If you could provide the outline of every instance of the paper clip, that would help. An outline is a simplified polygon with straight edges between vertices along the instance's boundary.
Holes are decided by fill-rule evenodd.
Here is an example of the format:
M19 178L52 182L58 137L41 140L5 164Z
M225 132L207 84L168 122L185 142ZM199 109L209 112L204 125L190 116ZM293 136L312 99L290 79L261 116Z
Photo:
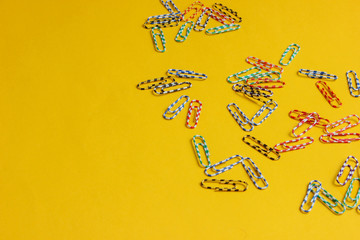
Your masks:
M223 24L226 24L235 23L234 19L231 18L227 16L223 13L216 10L212 9L212 13L211 14L205 13L215 20Z
M319 140L324 143L351 143L351 142L360 140L360 133L350 133L334 132L336 133L332 133L323 135L320 136ZM341 138L339 139L334 137L344 137L346 136L357 136L354 138ZM328 139L325 139L326 138Z
M322 187L317 197L322 203L326 206L334 213L339 215L344 213L346 209L343 203L338 200L334 197ZM336 210L337 206L340 210L341 211ZM326 197L321 196L322 194ZM310 191L314 192L313 190Z
M309 114L308 114L304 119L299 122L299 124L292 129L292 133L295 137L299 137L306 133L308 131L317 124L319 120L319 116L318 113L314 112ZM295 132L298 128L304 124L305 123L311 124L310 125L310 126L304 130L304 131L299 134L296 134Z
M183 24L180 28L180 29L175 38L175 41L180 42L184 42L187 38L194 26L194 22L192 21L187 21L187 22ZM183 35L183 30L184 31L185 27L186 29L185 35ZM191 25L187 27L187 29L186 27L188 25L190 24Z
M245 84L234 84L233 86L233 90L236 92L241 92L251 97L255 96L258 97L270 98L273 94L273 92L271 90L259 87L249 85Z
M293 110L289 112L289 117L296 120L301 121L305 119L310 113L308 113L304 111L297 110ZM330 122L328 119L323 118L319 116L318 121L315 126L325 127L326 126L331 123ZM315 120L314 118L309 118L307 122L310 124L314 124Z
M221 12L232 19L233 19L234 22L239 23L242 21L242 18L237 15L239 14L235 11L227 7L220 3L215 3L213 6L214 9L219 11Z
M344 197L344 198L343 202L346 207L350 209L355 208L358 203L358 202L360 198L360 189L359 187L356 195L355 198L351 197L351 195L353 188L354 181L356 181L356 180L360 182L360 178L354 178L350 183L350 184L346 193ZM352 205L348 205L349 202L353 202L353 204Z
M254 126L253 124L248 118L240 109L235 103L232 103L228 104L227 108L230 113L236 121L241 128L245 131L249 132L253 130ZM234 112L231 108L232 105L235 109L235 111ZM249 129L245 128L246 125L249 125ZM243 122L241 119L242 117L244 120ZM239 115L240 113L240 117Z
M288 140L284 142L276 144L274 147L274 149L280 153L296 150L302 149L306 147L305 146L312 144L314 140L312 137L306 136L308 137L303 137L291 140ZM288 146L287 144L290 143L294 143L299 142L302 140L309 140L309 142L307 142L292 146ZM279 147L281 147L284 149L279 149Z
M137 83L137 88L140 90L148 90L160 85L169 84L167 83L175 82L175 79L173 77L169 76L165 77L156 78L141 82L138 85ZM142 85L146 85L149 84L152 83L151 85L145 87Z
M164 34L161 28L157 27L153 27L151 30L151 32L152 36L156 51L161 52L165 52L166 50L166 43ZM156 36L159 36L160 38L161 43L162 47L162 51L159 47L156 39ZM158 33L155 33L155 32L157 29Z
M254 77L261 72L261 69L257 67L253 67L246 69L237 73L230 75L227 79L228 82L233 84L236 83L241 82L239 81L244 81L253 77ZM258 70L254 73L248 74L244 76L240 77L240 75L248 72L253 70ZM230 80L233 76L236 80L234 81Z
M339 108L342 104L340 100L336 95L329 87L326 83L322 81L319 81L315 83L318 89L319 89L321 93L332 107L337 108ZM334 102L336 103L333 103Z
M154 93L155 94L162 95L179 91L184 90L185 90L191 87L193 85L189 82L172 82L172 83L161 85L156 86L153 91ZM186 85L188 86L178 88L165 91L165 89L171 88L176 86L180 86L182 85Z
M322 183L317 180L312 180L308 185L308 186L305 197L304 198L301 205L300 210L305 213L307 213L311 211L316 201L322 187ZM313 197L311 198L310 203L309 209L304 209L304 206L309 204L308 200L310 193L313 193ZM316 188L316 192L312 191L315 187Z
M243 142L250 146L250 147L254 149L263 155L271 160L279 160L280 158L280 154L274 149L263 143L259 140L252 136L248 135L247 135L242 138ZM276 155L274 156L276 157L271 156L270 154ZM248 139L250 140L247 140Z
M353 175L354 174L356 169L358 169L359 165L359 163L357 159L353 156L348 156L341 168L337 176L336 175L336 180L338 184L344 186L348 181L352 179ZM341 178L345 169L345 168L349 168L349 172L344 182L340 182L340 178ZM355 166L353 168L349 163L349 161L355 162Z
M248 184L247 182L239 180L234 180L216 179L205 179L201 182L201 186L204 188L208 189L212 189L216 191L239 192L243 192L247 190ZM232 188L214 187L206 185L206 183L215 183L227 185L231 185L233 186ZM236 187L239 185L241 185L244 187L241 189Z
M277 69L280 74L283 72L283 68L280 66L267 62L255 57L251 56L250 56L246 58L246 62L252 65L260 68L266 71L272 71L272 69ZM275 79L278 80L280 79Z
M180 11L177 7L172 0L167 0L165 1L161 0L161 2L164 6L170 13L175 13L176 11L176 13L180 12Z
M197 73L193 71L186 70L170 69L169 68L168 73L167 71L168 75L174 75L175 77L184 78L188 78L204 80L207 79L207 75L202 73Z
M223 33L233 31L240 29L240 25L236 24L225 24L220 26L207 29L205 33L210 35L214 35Z
M257 126L261 124L277 109L278 105L276 102L271 99L270 99L262 106L256 114L252 117L251 122L253 125ZM268 113L258 122L259 123L255 122L255 119L261 116L261 114L266 110L268 110Z
M187 102L189 101L190 97L185 95L184 95L180 97L167 108L163 115L164 118L170 120L174 119L182 110ZM185 98L185 101L179 106L176 109L172 110L171 110L182 98ZM173 116L170 117L168 116L169 114Z
M211 17L212 13L212 9L207 7L206 7L204 8L203 8L202 12L195 24L194 30L196 31L200 31L204 30L208 23ZM207 15L205 20L203 24L201 23L203 18L205 14Z
M200 163L200 165L206 168L210 167L211 165L210 157L210 153L208 147L204 138L200 135L194 135L192 139L193 141L194 146L197 156L198 159ZM201 146L206 157L207 165L204 164L201 157L199 146ZM200 143L196 143L196 139L200 139L201 141Z
M198 100L192 100L190 103L190 104L187 116L186 125L187 127L192 129L196 128L197 125L199 120L200 115L202 108L202 103ZM193 118L191 118L193 110L194 112L195 110L195 114ZM193 125L190 125L190 120L192 120ZM199 106L194 106L194 103L197 103L198 105Z
M285 84L285 82L278 80L274 80L267 78L257 78L259 79L253 78L248 78L245 83L250 85L267 89L283 88L283 87ZM263 84L267 84L270 83L273 85L261 85ZM276 85L277 84L279 85Z
M189 21L190 19L194 19L199 12L203 10L204 4L199 1L196 1L192 3L189 7L185 9L182 15L182 20L185 21ZM186 19L185 20L185 15L191 11L191 10L195 10L195 12ZM196 6L197 5L199 6Z
M352 70L350 70L346 72L347 82L348 80L348 85L350 93L353 97L359 97L360 95L360 83L356 72ZM354 73L353 74L355 80L356 88L353 87L353 81L350 76L350 73ZM354 93L357 92L358 92L358 94Z
M310 70L306 69L300 69L298 73L301 74L303 74L310 78L323 79L327 79L336 80L338 77L335 75L326 73L326 72Z
M327 133L342 132L346 130L356 126L360 124L360 119L356 114L352 114L339 120L325 126L325 132ZM330 132L330 130L332 130L336 128L337 127L341 126L342 124L346 124L346 126L340 129L333 131L335 132ZM358 119L354 122L356 123L351 123L351 120L354 120L353 117Z
M234 156L228 158L212 165L205 169L205 171L204 171L207 176L212 177L216 176L222 173L231 169L235 166L239 164L243 161L244 158L242 156L238 155L234 155ZM220 169L217 169L216 166L217 166L233 159L236 158L241 159L236 162L227 166L224 167ZM208 170L213 170L211 171L216 172L212 174L207 172L209 171Z
M174 27L178 25L180 20L181 20L181 14L173 13L169 13L171 14L166 14L154 16L149 17L143 26L147 29L149 29L155 27L163 28L170 27Z
M251 158L245 157L241 163L242 165L245 170L253 183L254 183L255 187L261 190L266 189L269 185L267 181L259 169L256 165ZM263 187L259 186L256 181L259 180L265 185ZM250 163L250 167L246 166L245 161L247 161ZM253 168L255 170L255 174L253 170Z
M286 66L290 64L290 63L298 53L300 50L300 46L297 44L293 43L289 45L286 49L282 55L280 60L279 63L284 66ZM292 51L293 52L289 59L287 63L284 63L283 61L285 57L289 51Z

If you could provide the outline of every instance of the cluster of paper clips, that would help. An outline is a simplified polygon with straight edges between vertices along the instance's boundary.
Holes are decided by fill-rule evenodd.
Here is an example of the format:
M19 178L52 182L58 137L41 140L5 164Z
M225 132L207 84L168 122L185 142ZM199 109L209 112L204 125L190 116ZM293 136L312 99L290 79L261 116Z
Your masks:
M211 8L205 6L201 1L195 1L182 12L179 9L172 0L160 0L169 13L165 14L147 17L148 18L144 24L145 29L151 29L151 34L156 51L161 52L166 52L166 40L162 28L173 27L178 26L180 22L185 22L180 28L175 38L175 41L180 42L184 42L188 37L191 31L194 30L200 32L205 29L210 19L213 19L222 24L222 25L208 29L204 32L209 35L213 35L238 30L240 27L239 23L243 20L236 11L220 3L215 3ZM193 20L197 17L197 21Z
M309 183L307 189L306 194L301 204L300 209L302 212L307 213L311 211L317 199L320 201L334 213L339 215L344 213L347 209L349 210L355 208L358 204L357 210L360 210L360 205L358 205L360 196L360 188L359 186L355 195L353 194L353 190L355 181L358 181L360 184L360 178L353 177L356 169L359 169L359 163L357 159L353 156L348 156L341 168L336 177L336 181L340 186L344 186L351 180L344 197L342 201L340 201L323 188L321 182L317 180L314 180ZM345 169L347 169L347 176L344 176Z
M267 181L263 175L260 170L251 158L240 156L242 155L235 155L214 164L211 163L210 158L210 152L204 137L199 135L195 135L192 139L196 157L200 166L205 168L205 174L210 177L214 177L232 169L234 167L239 164L241 164L256 188L261 190L266 189L269 185ZM232 191L241 192L246 191L248 185L245 181L239 180L212 179L211 179L205 179L201 182L201 186L207 189L212 189L216 191ZM242 185L244 188L238 188L237 185ZM233 186L230 189L227 185ZM228 162L232 162L230 165ZM224 165L227 163L228 165Z

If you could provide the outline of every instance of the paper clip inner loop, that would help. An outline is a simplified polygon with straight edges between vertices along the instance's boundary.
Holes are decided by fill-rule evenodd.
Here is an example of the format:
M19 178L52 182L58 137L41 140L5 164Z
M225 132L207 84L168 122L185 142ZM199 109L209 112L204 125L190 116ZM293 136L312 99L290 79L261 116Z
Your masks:
M151 30L151 32L152 36L156 51L161 52L165 52L166 50L166 43L164 34L161 28L157 27L153 27ZM157 36L159 36L161 41L162 49L160 49L158 43L156 39ZM157 33L155 32L156 30L157 32Z

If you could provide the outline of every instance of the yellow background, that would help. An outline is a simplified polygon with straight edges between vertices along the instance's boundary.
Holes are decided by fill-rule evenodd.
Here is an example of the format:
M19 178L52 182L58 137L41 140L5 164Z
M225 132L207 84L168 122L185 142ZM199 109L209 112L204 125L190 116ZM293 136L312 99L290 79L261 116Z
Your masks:
M156 53L149 31L141 27L147 17L168 12L158 0L150 1L81 0L67 1L33 1L5 0L0 3L0 203L0 240L22 239L52 240L63 239L298 239L315 238L319 239L354 238L358 235L359 212L351 210L340 216L335 215L318 201L308 215L298 211L308 183L314 179L320 180L325 188L341 201L347 188L334 185L335 176L348 155L354 155L360 159L359 142L348 144L322 144L317 139L323 133L321 128L312 129L308 134L316 139L312 145L303 150L286 153L276 162L269 160L243 143L241 139L246 133L240 129L226 109L227 104L235 102L251 117L257 110L256 106L235 94L226 80L226 76L249 67L244 58L251 55L276 64L286 47L292 43L299 43L301 50L292 63L286 67L282 79L287 83L284 89L275 90L274 98L280 106L263 124L255 128L250 134L271 145L290 139L290 131L298 122L287 117L291 109L317 112L333 122L350 114L359 114L360 100L350 96L344 72L351 69L360 72L359 21L360 6L357 0L247 1L220 0L222 3L236 10L243 19L240 31L211 36L193 31L183 44L173 41L179 27L164 29L167 45L166 53ZM214 163L236 154L252 157L270 184L267 190L257 190L240 165L217 178L242 179L250 184L245 193L222 193L204 189L198 184L206 177L197 163L190 138L196 134L205 136ZM191 90L155 97L149 92L136 89L136 83L164 75L168 68L187 69L205 73L210 77L205 81L194 81ZM198 127L193 130L185 128L186 109L171 121L163 120L162 114L170 103L183 94L202 101L203 107ZM339 110L332 108L316 88L314 79L300 77L295 73L301 68L325 71L339 76L338 81L328 83L344 104ZM178 7L183 11L192 1L174 0ZM208 7L215 1L203 1ZM211 20L210 26L217 26L217 22Z

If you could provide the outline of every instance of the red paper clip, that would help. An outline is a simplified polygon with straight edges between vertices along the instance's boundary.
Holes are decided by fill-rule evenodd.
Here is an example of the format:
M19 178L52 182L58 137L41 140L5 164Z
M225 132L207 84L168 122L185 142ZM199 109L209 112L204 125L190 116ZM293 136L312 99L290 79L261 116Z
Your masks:
M295 137L299 137L306 133L308 131L318 123L319 119L319 115L315 112L308 114L304 119L299 122L299 124L292 129L292 132ZM310 126L298 135L295 133L296 129L303 125L305 123L309 123L310 125ZM309 122L312 121L312 123Z
M308 137L304 137L292 140L289 140L275 145L274 148L276 151L281 152L279 153L285 152L302 149L306 147L304 146L310 145L315 140L311 137L307 136ZM288 146L287 144L289 143L293 143L298 142L305 139L309 139L311 141L300 144L292 146ZM279 147L281 147L284 149L279 149Z
M329 87L326 83L327 82L322 81L318 81L317 83L316 81L316 86L320 91L325 98L331 106L335 108L339 108L342 104L340 100L336 95ZM334 103L335 101L335 105Z
M305 112L303 111L297 110L293 110L289 112L289 117L296 120L301 121L307 117L310 113ZM326 126L331 123L330 122L328 119L323 118L319 116L319 119L316 125L317 126L325 127ZM315 120L311 118L308 121L309 124L313 124Z
M190 103L188 112L187 116L186 125L187 127L193 129L197 126L199 120L201 109L202 111L202 103L198 100L192 100ZM193 119L193 125L190 125L191 116L193 111L195 111L195 115ZM194 104L195 102L199 104L198 106L194 106Z
M343 124L347 124L346 126L338 130L336 130L332 133L338 132L336 133L342 132L348 129L356 126L360 124L360 119L356 114L352 114L339 120L325 126L325 132L329 134L331 133L330 130L332 130L337 127ZM354 123L351 123L350 121L352 117L358 118L356 119L358 120Z
M285 84L285 82L278 80L273 80L269 78L257 78L259 79L254 78L250 78L246 80L246 84L250 84L249 85L263 88L267 89L282 88ZM261 85L263 84L267 84L270 83L274 85ZM275 84L279 84L280 85L275 85Z
M281 73L283 72L283 68L280 66L267 62L255 57L251 56L250 56L246 58L246 62L252 65L260 68L267 71L272 71L272 69L276 69Z
M182 15L182 20L185 21L185 22L191 20L189 19L194 19L198 13L199 13L203 10L204 4L199 1L195 1L195 2L191 4L188 8L185 9ZM186 19L184 19L186 14L192 10L194 9L196 11ZM198 5L200 6L195 6Z
M320 136L319 140L324 143L351 143L351 142L360 140L360 133L347 133L336 132L332 133L323 135ZM338 136L342 137L345 136L358 136L355 138L342 138L340 139L334 138Z

